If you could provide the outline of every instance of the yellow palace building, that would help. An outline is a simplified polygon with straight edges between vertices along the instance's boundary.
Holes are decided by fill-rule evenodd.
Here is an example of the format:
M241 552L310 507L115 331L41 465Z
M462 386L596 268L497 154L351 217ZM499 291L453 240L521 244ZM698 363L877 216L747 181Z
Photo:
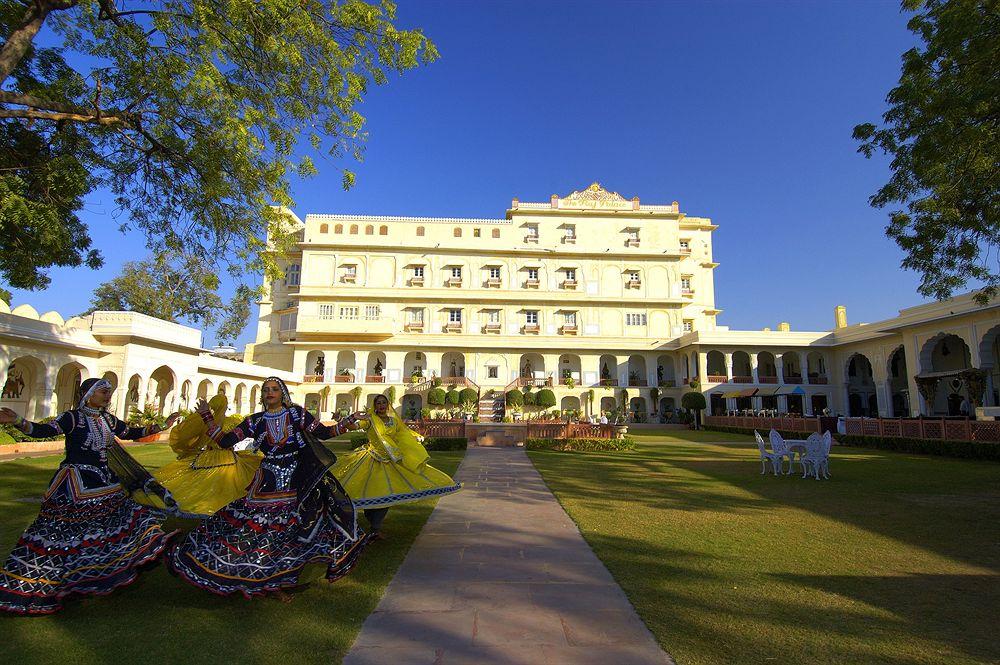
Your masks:
M595 390L594 411L610 409L625 389L633 417L652 420L677 406L692 384L708 397L713 410L762 409L813 414L825 409L841 414L894 416L953 413L969 395L964 369L979 368L986 372L985 405L996 404L1000 378L1000 301L981 306L970 295L901 311L898 316L876 324L847 325L845 308L837 307L832 331L796 332L784 323L759 331L732 331L718 324L713 275L713 222L684 213L677 202L649 205L594 185L545 202L512 201L503 218L487 219L311 214L297 224L295 248L285 256L285 278L272 283L260 307L255 343L247 347L246 360L301 376L296 397L325 413L353 406L358 386L362 403L393 385L405 416L423 408L432 375L450 384L497 392L528 385L553 387L558 408L588 410L587 392ZM927 377L938 389L920 394L917 376Z

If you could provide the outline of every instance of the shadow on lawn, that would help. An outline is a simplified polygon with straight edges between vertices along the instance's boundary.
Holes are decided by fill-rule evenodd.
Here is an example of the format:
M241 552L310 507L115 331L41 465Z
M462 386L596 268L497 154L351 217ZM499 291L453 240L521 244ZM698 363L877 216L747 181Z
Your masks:
M630 454L589 453L585 455L550 453L544 455L560 455L558 485L596 506L606 500L609 491L625 493L629 501L649 508L689 511L767 511L779 507L794 507L956 559L1000 572L1000 550L995 542L987 544L984 535L987 525L1000 523L1000 465L850 448L834 448L831 461L832 480L802 479L800 473L777 477L770 472L761 476L758 452L750 446L675 445L645 446ZM594 466L599 465L601 484L593 484Z

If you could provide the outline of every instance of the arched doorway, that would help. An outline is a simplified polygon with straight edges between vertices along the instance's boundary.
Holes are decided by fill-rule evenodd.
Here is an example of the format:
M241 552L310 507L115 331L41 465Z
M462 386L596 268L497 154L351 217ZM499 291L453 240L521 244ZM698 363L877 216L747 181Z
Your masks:
M708 352L706 359L706 367L707 381L711 383L723 383L727 381L727 374L724 354L716 349Z
M385 383L386 357L384 353L380 351L374 351L369 353L367 364L366 382Z
M986 374L983 406L1000 406L1000 324L987 331L980 342L980 367Z
M439 375L444 379L460 378L465 376L465 357L463 353L455 352L448 352L442 355L442 362Z
M307 353L306 360L305 373L307 377L311 377L315 381L321 381L325 371L326 360L324 352L319 350L314 350Z
M662 355L657 357L657 385L660 387L673 387L677 386L676 379L674 357L667 355Z
M404 419L411 420L416 420L420 418L422 406L422 399L420 395L416 394L408 394L403 396L401 406L402 410L400 414Z
M610 396L601 397L600 406L601 415L606 415L613 411L617 408L617 403L614 397Z
M174 395L175 379L173 371L168 367L164 365L154 370L150 377L146 395L146 404L153 404L157 413L164 414L172 412Z
M971 353L968 345L964 339L954 334L942 333L933 337L925 343L920 352L921 375L930 374L944 374L938 381L932 405L928 405L928 415L939 415L958 416L965 412L971 411L968 392L961 379L957 377L958 372L971 367ZM951 372L955 372L956 376L947 376Z
M213 385L212 381L208 379L204 379L199 384L197 392L197 398L200 400L208 400L215 394L213 391Z
M45 368L40 360L32 356L22 356L13 360L7 367L0 394L0 406L11 409L23 417L34 421L48 415L47 410L48 405L42 403L40 395L44 394Z
M564 396L560 403L560 408L562 412L571 411L576 412L576 415L580 415L581 411L581 406L580 399L575 396Z
M337 375L335 381L350 383L356 380L355 374L357 370L356 367L356 361L354 352L349 350L342 350L337 353L336 371Z
M768 351L762 351L757 354L758 370L758 382L773 384L778 382L777 373L776 362L774 354Z
M648 421L648 411L647 402L644 397L632 397L629 401L629 419L633 422L640 423L644 423Z
M890 405L891 410L890 417L907 417L910 412L909 400L908 377L904 347L899 345L890 355L887 365L887 386L890 397Z
M614 355L605 354L600 357L599 362L600 384L603 386L611 386L613 387L618 385L618 370L617 359Z
M849 411L848 415L854 417L878 417L877 402L872 367L870 360L864 354L856 353L849 358L846 367L848 401ZM872 405L876 406L872 410Z
M241 383L235 387L233 410L235 414L247 414L245 400L246 392L246 388L245 384Z
M573 380L574 385L581 385L581 360L579 356L574 354L562 354L559 359L559 381L561 385L566 385L569 379Z
M749 353L745 351L737 351L732 354L733 370L733 381L737 383L752 383L753 379Z
M192 382L189 380L185 380L181 386L180 397L178 407L179 409L190 410L192 406Z
M118 407L122 398L121 393L118 389L119 385L119 380L117 374L111 371L107 371L102 376L102 378L110 383L113 391L110 402L108 406L109 411L114 414L119 414Z
M125 406L124 413L125 419L129 419L134 411L141 411L145 407L139 403L140 399L140 388L142 381L140 374L135 374L130 377L127 385L125 397Z
M628 358L628 386L646 386L648 382L647 375L646 361L644 357L635 353Z
M72 362L61 367L57 375L55 388L56 406L56 412L60 413L75 408L79 400L79 389L84 376L85 369L80 363Z
M426 357L423 352L408 352L404 358L404 379L412 381L413 377L416 377L418 381L423 378L429 378L429 373L427 372Z
M260 387L258 384L254 384L250 390L250 402L248 410L249 414L250 413L257 411L260 404L260 394L259 396Z

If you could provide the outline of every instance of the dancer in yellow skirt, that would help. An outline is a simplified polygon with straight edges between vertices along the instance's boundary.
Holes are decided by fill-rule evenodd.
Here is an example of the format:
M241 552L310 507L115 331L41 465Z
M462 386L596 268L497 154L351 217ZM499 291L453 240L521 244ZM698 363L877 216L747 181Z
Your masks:
M374 399L373 411L366 420L358 421L369 437L367 444L352 453L340 456L331 470L358 508L363 508L370 525L373 538L380 538L380 529L389 506L431 498L458 491L462 486L445 473L427 464L428 454L415 433L407 427L390 406L387 397L380 395Z
M170 431L170 446L179 457L176 461L166 464L151 475L171 492L183 517L208 517L236 499L243 497L263 458L257 451L237 451L222 448L208 435L205 420L196 414L192 414ZM208 403L216 422L224 423L228 399L223 395L217 395ZM151 501L142 493L134 496L137 502L155 506L155 498Z

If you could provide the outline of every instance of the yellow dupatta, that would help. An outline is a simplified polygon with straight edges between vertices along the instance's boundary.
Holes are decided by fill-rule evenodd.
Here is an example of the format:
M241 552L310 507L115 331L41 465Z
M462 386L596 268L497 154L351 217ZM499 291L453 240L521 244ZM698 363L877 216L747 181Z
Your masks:
M369 416L369 425L366 429L369 443L382 448L393 460L401 463L404 468L414 472L420 471L430 456L418 439L416 434L405 425L393 408L389 405L388 410L394 421L392 426L387 425L382 419L373 412ZM393 453L398 450L398 454Z

